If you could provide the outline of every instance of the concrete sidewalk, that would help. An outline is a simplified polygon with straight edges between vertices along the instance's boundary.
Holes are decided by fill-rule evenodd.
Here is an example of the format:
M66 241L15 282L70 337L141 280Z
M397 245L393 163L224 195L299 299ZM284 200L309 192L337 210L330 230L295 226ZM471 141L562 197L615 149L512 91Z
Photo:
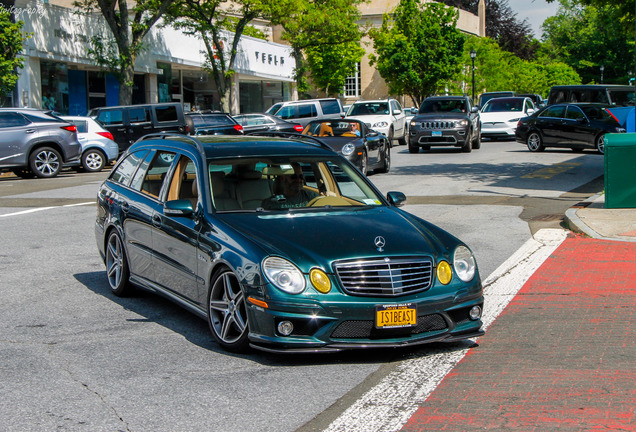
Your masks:
M567 210L565 216L565 223L569 229L575 232L584 234L592 238L625 241L636 241L636 208L612 209L605 209L604 202L605 195L601 193L592 197L585 201Z

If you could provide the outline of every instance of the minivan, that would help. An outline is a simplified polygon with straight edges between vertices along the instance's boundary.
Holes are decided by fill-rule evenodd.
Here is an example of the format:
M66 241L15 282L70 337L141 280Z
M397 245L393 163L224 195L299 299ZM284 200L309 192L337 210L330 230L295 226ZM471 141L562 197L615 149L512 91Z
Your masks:
M341 101L336 98L323 98L321 99L312 99L296 101L279 102L275 104L266 111L266 114L274 115L282 119L298 123L305 127L310 121L328 118L341 118L344 114L344 110Z
M172 103L143 104L123 106L113 106L94 108L89 111L88 116L93 118L112 134L119 147L120 154L138 139L147 134L161 132L174 132L186 134L187 128L182 103Z
M551 88L548 100L548 105L560 103L580 103L584 102L591 103L600 103L618 106L634 106L634 87L626 85L559 85Z

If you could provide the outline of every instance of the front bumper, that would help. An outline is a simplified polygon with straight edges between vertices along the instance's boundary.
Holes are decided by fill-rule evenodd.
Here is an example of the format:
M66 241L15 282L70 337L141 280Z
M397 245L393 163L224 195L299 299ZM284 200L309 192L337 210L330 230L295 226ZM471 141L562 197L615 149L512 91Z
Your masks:
M453 146L462 147L469 138L469 131L468 127L464 128L442 129L440 130L432 129L423 129L411 127L409 131L409 142L411 146Z
M497 123L482 123L481 132L481 137L492 138L515 139L516 122L514 122L514 126L503 122Z
M472 320L468 312L475 306L479 306L483 311L483 297L480 283L477 292L465 290L456 293L450 292L445 295L421 296L417 298L381 298L347 297L348 301L312 301L293 304L270 302L267 309L249 304L248 311L250 323L250 345L256 349L269 352L301 353L332 352L353 349L402 347L442 341L453 341L483 336L481 319ZM417 309L417 324L411 327L393 328L375 328L376 306L409 303ZM277 328L281 321L290 321L295 329L289 336L280 335Z

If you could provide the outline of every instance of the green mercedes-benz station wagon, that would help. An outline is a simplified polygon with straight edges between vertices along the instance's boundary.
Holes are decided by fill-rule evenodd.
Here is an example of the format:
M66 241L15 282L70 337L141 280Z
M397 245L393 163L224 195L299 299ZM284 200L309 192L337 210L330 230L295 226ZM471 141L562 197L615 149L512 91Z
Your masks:
M235 352L253 348L274 352L324 352L358 348L405 346L437 341L451 341L482 336L483 289L473 254L465 244L447 232L398 208L406 199L401 192L389 192L385 197L350 163L321 143L294 139L248 136L188 136L167 134L146 135L127 150L99 189L96 228L97 245L105 263L108 282L114 295L124 296L136 286L163 295L208 321L213 336L222 347Z

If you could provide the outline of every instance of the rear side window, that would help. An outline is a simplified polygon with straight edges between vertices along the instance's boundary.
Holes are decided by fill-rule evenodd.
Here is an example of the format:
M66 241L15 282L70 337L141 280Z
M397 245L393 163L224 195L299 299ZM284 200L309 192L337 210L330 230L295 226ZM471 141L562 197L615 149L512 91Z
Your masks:
M102 111L98 114L97 119L100 123L107 126L110 125L123 124L123 110L117 109L119 110L108 110Z
M158 106L154 108L158 122L166 122L177 121L178 119L177 109L176 106Z
M25 125L29 123L23 116L17 113L13 112L0 112L0 128L16 127Z
M158 198L168 171L175 157L175 153L171 152L157 152L152 163L147 171L148 162L147 159L144 163L143 169L139 169L131 185L134 188L148 195Z
M136 170L140 163L143 159L147 152L146 150L142 150L137 152L133 153L128 156L120 163L116 169L111 175L110 179L115 182L123 184L128 185Z
M297 114L296 117L299 118L304 118L315 117L317 116L317 112L316 108L314 104L301 104L303 105L298 105L296 106L297 110Z
M576 120L580 119L585 118L585 116L581 110L578 107L574 106L569 106L567 109L565 118L570 119Z
M200 118L200 123L195 122L198 126L199 124L207 126L223 126L227 125L232 126L236 124L234 120L228 116L222 115L202 115Z
M147 107L138 107L136 108L129 108L128 111L129 120L131 124L135 123L139 123L150 122L151 118L150 109Z
M341 108L340 104L338 100L321 100L320 103L323 113L324 114L338 114L341 112Z
M70 120L68 121L76 125L78 134L79 133L84 133L88 132L88 126L87 121L79 120Z

